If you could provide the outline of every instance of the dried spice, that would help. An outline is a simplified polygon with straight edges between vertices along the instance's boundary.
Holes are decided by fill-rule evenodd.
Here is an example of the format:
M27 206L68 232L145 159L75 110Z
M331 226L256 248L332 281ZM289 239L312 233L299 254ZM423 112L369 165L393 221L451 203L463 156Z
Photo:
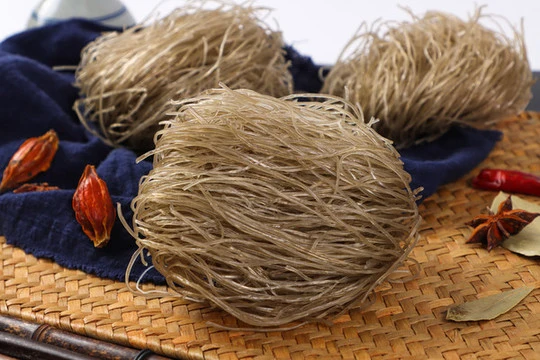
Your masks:
M493 169L482 169L476 177L472 179L472 186L480 189L504 191L514 193L519 193L531 195L540 196L540 177L533 174L513 170Z
M490 320L495 318L509 311L534 290L532 287L522 287L524 288L514 289L497 294L488 296L472 301L450 307L447 311L446 318L448 320L459 321L467 321Z
M76 218L85 234L89 237L97 248L104 247L108 242L110 238L110 234L116 218L116 212L106 184L98 175L93 165L87 165L80 179L79 183L72 200L72 205Z
M540 215L540 213L534 213L519 209L513 209L511 196L508 196L506 200L499 205L497 213L493 213L493 211L489 210L489 215L481 215L477 216L472 220L465 224L475 228L466 243L475 243L479 242L485 244L488 251L499 245L510 236L518 233Z
M45 171L49 168L58 148L59 141L56 132L51 129L42 136L30 138L25 141L13 155L4 171L2 181L0 184L0 193L10 190L31 179L40 173Z
M511 236L500 245L505 248L513 252L526 256L540 256L540 217L538 217L534 220L521 231L517 234ZM512 200L513 207L532 212L540 212L540 204L534 203L513 195ZM494 212L497 209L501 202L504 202L508 195L502 192L500 192L493 200L491 208Z
M18 193L37 192L42 192L46 191L59 190L59 187L50 185L46 182L42 182L44 183L27 183L20 186L14 190L13 189L13 193Z

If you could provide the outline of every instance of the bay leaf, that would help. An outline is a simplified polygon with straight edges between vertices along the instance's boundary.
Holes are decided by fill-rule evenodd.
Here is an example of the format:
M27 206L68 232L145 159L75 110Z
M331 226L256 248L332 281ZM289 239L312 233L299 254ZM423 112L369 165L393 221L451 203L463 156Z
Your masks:
M511 236L500 245L513 252L528 256L540 256L540 217L537 217L519 233ZM540 212L540 205L528 201L512 194L512 199L513 209L520 209L532 212ZM494 198L491 207L492 211L496 212L500 203L506 200L508 194L501 192Z
M488 296L472 301L457 305L452 306L447 309L446 320L459 321L466 321L489 320L493 319L509 311L535 289L532 287L524 287L515 289Z

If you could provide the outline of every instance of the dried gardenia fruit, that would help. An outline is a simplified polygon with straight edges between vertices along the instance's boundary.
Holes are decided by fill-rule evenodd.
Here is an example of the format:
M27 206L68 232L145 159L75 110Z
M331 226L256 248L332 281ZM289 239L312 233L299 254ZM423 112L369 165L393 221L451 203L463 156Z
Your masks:
M16 187L21 184L31 179L41 172L45 171L49 168L58 148L59 141L56 132L51 129L42 136L30 138L25 141L13 155L4 171L2 181L0 184L0 193Z
M80 179L72 200L72 205L77 220L82 227L83 231L93 242L95 247L100 248L106 246L110 238L110 234L116 218L116 212L106 184L98 175L93 165L87 165Z
M50 185L46 182L42 182L44 183L27 183L20 186L14 190L13 189L13 193L18 193L37 192L42 192L55 190L59 190L59 187Z

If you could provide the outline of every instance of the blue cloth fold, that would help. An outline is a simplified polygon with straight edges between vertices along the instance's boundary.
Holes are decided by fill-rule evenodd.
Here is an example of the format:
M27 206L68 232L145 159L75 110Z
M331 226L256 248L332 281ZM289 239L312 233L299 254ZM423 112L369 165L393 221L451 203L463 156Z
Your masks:
M109 245L102 249L95 249L76 221L71 206L71 200L81 174L87 164L96 165L98 174L107 182L113 201L121 204L124 217L131 223L130 201L137 194L139 178L151 169L151 162L135 163L136 154L126 149L109 147L88 132L80 123L71 107L78 96L78 90L73 86L74 72L52 70L52 66L77 65L83 47L103 32L111 29L83 20L69 20L23 32L7 39L0 44L0 170L4 169L13 154L25 139L40 135L53 128L60 138L59 150L49 170L37 176L32 182L47 182L63 189L58 191L15 194L8 192L0 195L0 234L6 237L7 242L37 257L48 258L67 268L78 269L101 277L122 280L131 256L137 248L134 240L118 220L115 225ZM465 127L455 127L438 140L400 151L405 168L412 176L412 187L424 186L423 198L428 197L442 184L458 179L471 170L487 156L502 134L496 131L477 130ZM286 47L287 53L298 91L318 92L321 84L317 76L319 67L308 57L299 54L291 47ZM163 283L163 277L154 270L145 274L144 281ZM137 262L130 276L130 280L137 280L146 268Z

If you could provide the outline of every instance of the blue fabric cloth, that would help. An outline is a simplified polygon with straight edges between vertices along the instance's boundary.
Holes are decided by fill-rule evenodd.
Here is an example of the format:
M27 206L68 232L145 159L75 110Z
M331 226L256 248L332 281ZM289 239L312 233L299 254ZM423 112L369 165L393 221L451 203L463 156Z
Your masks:
M17 194L9 192L0 195L0 233L6 237L8 242L35 256L51 259L64 267L78 269L101 277L122 280L129 261L136 248L135 241L117 220L109 246L96 250L76 222L71 206L71 200L81 174L87 163L96 165L98 173L107 183L114 202L121 203L123 213L129 223L132 216L129 206L132 198L137 194L139 178L151 169L151 162L134 163L136 156L131 150L110 148L85 130L72 109L73 103L78 98L78 90L73 86L74 76L72 72L52 70L52 66L79 64L81 48L108 28L83 20L71 20L20 33L0 43L0 169L4 169L12 155L26 138L40 135L53 128L60 138L59 150L49 170L31 181L44 182L61 187L60 191ZM423 198L433 193L439 185L460 178L486 157L500 137L500 133L495 131L483 131L457 126L437 141L401 151L405 167L412 175L413 187L424 186ZM293 48L287 47L287 54L292 63L291 69L299 91L319 91L318 66L308 57L298 54ZM155 271L150 271L143 279L161 284L164 278ZM138 261L130 279L136 280L145 269Z

